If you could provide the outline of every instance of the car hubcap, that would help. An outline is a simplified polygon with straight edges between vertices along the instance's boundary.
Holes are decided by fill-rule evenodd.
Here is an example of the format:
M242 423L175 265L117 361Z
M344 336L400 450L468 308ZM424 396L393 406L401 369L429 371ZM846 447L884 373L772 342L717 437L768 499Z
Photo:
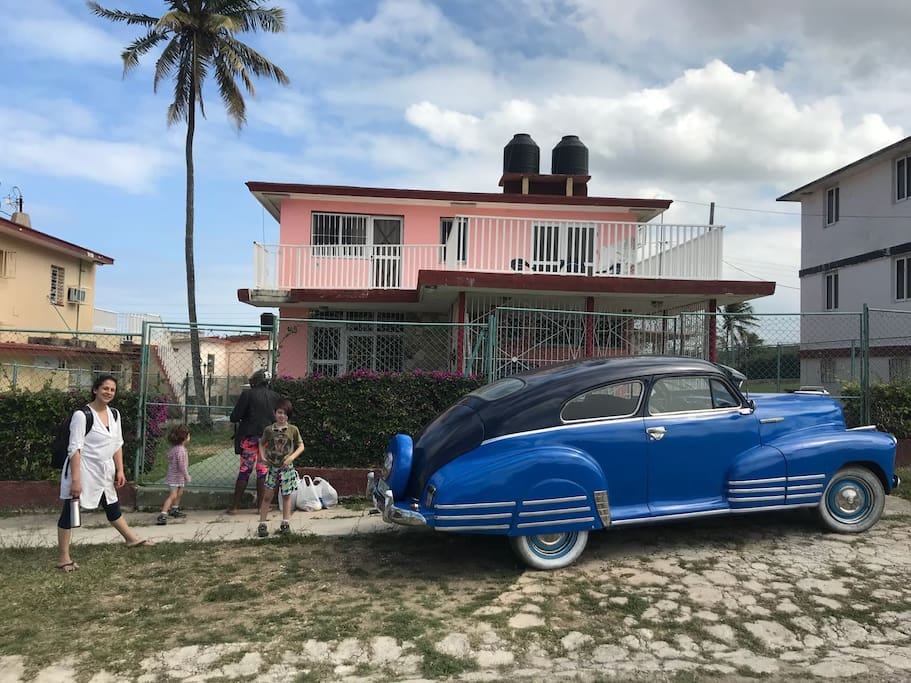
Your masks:
M576 533L554 533L550 534L543 534L530 537L530 547L537 555L550 558L565 554L574 544L576 537Z
M827 501L828 508L835 518L844 523L858 523L868 514L872 506L872 493L866 483L853 479L847 479L835 483L829 493Z

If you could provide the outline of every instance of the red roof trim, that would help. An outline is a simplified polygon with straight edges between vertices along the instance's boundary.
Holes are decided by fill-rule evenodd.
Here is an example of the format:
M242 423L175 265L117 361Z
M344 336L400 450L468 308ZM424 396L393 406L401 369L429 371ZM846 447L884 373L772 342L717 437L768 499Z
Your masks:
M70 356L74 355L91 356L103 356L109 358L135 358L139 352L139 347L131 351L116 351L100 348L91 348L46 344L36 344L12 342L0 342L0 353L27 353L46 356Z
M698 294L707 296L728 294L764 296L774 294L775 282L757 281L704 280L615 277L587 277L552 274L520 274L474 273L447 271L419 271L417 287L436 286L470 289L520 289L593 294Z
M672 200L599 197L569 197L558 195L527 195L406 189L277 183L249 181L246 184L251 193L308 194L319 194L335 196L346 196L469 202L482 202L528 204L540 204L617 207L656 209L665 210L671 206Z
M4 218L0 216L0 228L8 231L33 242L42 242L53 248L65 251L81 258L87 258L98 264L109 265L114 264L114 259L89 249L19 224Z

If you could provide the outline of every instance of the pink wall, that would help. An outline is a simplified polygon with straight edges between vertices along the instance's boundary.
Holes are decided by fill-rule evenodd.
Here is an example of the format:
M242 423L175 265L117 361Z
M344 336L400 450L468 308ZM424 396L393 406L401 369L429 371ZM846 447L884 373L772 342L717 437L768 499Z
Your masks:
M297 199L284 199L281 205L280 243L285 244L310 244L311 212L364 214L378 216L400 216L404 217L403 244L438 244L440 239L440 218L458 215L477 216L498 216L516 218L548 218L560 220L599 221L636 221L635 216L629 212L615 210L583 211L569 207L559 209L519 208L504 206L481 206L449 205L442 203L417 205L406 202L376 202Z

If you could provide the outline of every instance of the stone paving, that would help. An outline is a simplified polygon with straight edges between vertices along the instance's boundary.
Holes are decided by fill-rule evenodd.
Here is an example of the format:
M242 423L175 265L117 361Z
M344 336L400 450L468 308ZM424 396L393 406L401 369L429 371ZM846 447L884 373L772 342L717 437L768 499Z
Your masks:
M450 677L460 681L627 680L672 681L815 680L911 681L911 502L889 497L885 518L869 532L856 536L819 533L808 526L782 534L779 527L758 522L730 527L654 527L634 533L601 534L574 567L555 572L525 572L488 604L452 626L452 630L435 644L436 652L472 665ZM420 647L379 633L373 638L322 642L307 639L297 651L266 659L263 644L227 643L173 649L142 660L139 681L255 680L260 681L327 680L354 682L423 681ZM571 627L574 599L605 610L627 609L623 618L597 629ZM72 661L64 660L28 679L36 682L72 680ZM25 663L20 658L0 656L0 681L24 681ZM329 663L331 678L305 677L315 662ZM100 671L91 678L92 683L122 680ZM571 603L554 610L554 598ZM584 585L584 595L571 592L574 585ZM485 618L501 617L498 628ZM239 661L230 655L249 650Z

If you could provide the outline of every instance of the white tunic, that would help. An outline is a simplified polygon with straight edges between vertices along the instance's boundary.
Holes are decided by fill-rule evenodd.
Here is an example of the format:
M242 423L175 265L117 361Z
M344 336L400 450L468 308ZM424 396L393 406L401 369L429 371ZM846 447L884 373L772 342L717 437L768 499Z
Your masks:
M81 485L80 507L84 509L96 509L99 505L103 493L107 502L112 503L118 500L114 483L115 467L113 456L123 445L123 441L120 420L115 420L111 408L106 408L109 427L105 427L97 412L90 406L94 418L92 428L88 434L85 433L86 417L82 410L75 410L70 423L70 438L68 446L68 461L64 468L64 475L61 480L60 493L61 500L70 498L72 474L69 464L69 457L77 450L81 451L80 481Z

